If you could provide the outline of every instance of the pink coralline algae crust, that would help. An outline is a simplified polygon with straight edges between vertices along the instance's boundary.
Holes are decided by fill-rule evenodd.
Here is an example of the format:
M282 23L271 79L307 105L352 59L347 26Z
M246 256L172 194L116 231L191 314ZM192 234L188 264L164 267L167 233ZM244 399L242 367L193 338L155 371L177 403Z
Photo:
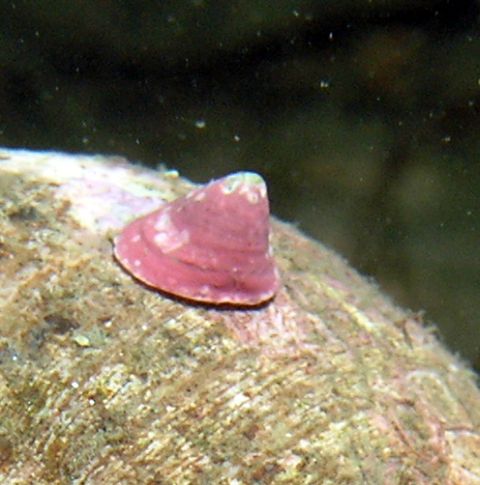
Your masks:
M309 354L318 356L322 350L318 343L312 341L312 334L315 332L329 348L343 350L335 335L331 333L323 321L313 314L306 314L302 309L291 297L285 289L280 289L277 294L275 299L271 304L261 308L235 310L228 312L220 311L212 312L211 316L214 320L230 329L236 339L245 346L257 349L265 356L274 357L288 356L292 357Z
M269 243L269 206L265 182L259 175L249 172L240 172L212 182L130 223L115 240L114 254L121 266L139 280L152 287L179 297L211 304L257 305L272 299L279 287L279 276L273 260Z

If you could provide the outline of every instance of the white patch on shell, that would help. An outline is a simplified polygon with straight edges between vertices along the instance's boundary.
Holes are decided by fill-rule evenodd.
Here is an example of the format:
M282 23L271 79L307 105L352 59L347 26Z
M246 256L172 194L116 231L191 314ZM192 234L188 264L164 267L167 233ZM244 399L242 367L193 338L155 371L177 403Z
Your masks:
M246 184L242 184L239 192L241 195L245 195L249 203L253 204L257 204L259 201L259 199L264 199L266 196L266 187L263 183L261 184L252 185Z
M240 194L246 194L247 199L250 203L255 204L258 202L258 197L262 198L266 198L267 194L266 186L264 181L258 174L250 172L240 172L226 177L221 185L222 194L229 195L235 192L239 189Z
M168 253L176 250L188 243L190 239L189 231L185 229L179 232L176 228L172 227L171 226L170 230L159 232L154 236L154 242L164 253Z
M199 294L203 296L206 296L210 294L211 292L210 286L208 285L203 285L199 290Z
M221 190L223 194L228 195L229 195L235 192L239 186L240 185L240 181L236 180L227 184L227 183L221 185Z
M136 259L133 261L133 265L136 267L140 267L142 263L141 262L140 260Z
M200 202L205 199L206 196L205 191L204 192L203 190L196 193L193 200L197 202Z
M166 232L172 230L172 225L171 220L169 215L169 211L165 210L160 215L157 219L154 224L154 229L157 231L162 232Z
M258 188L260 192L260 196L263 198L266 198L267 196L267 189L265 184L260 184Z
M130 241L133 243L135 243L139 242L141 238L139 234L135 234L135 235L131 237Z
M172 222L169 214L170 210L169 209L162 212L154 223L154 229L157 231L154 237L154 242L163 252L167 253L175 250L188 243L190 238L189 231L185 229L181 231L179 231Z
M167 243L168 237L167 233L163 232L160 232L155 234L154 239L155 244L159 247L162 247Z

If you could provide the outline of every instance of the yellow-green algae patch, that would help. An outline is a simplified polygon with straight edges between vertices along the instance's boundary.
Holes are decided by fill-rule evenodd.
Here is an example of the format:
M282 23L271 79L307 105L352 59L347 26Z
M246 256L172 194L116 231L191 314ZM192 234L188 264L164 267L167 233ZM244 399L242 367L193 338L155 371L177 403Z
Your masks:
M52 183L45 174L3 172L0 164L0 470L1 483L227 483L231 484L270 483L383 483L386 476L393 483L465 483L479 473L474 460L480 422L479 393L471 373L439 345L429 330L423 328L417 317L395 307L334 254L284 224L274 223L273 243L285 285L272 305L249 311L190 306L151 291L128 277L113 261L108 233L82 228L71 209L75 201L58 196L59 182ZM182 192L184 182L165 178L172 192Z

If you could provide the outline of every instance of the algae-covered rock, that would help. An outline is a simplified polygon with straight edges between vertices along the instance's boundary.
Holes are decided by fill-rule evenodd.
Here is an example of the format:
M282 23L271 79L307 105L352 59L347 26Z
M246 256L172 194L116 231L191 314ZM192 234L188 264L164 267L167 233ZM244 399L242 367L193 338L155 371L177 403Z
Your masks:
M3 149L0 158L0 482L15 484L98 484L209 483L232 484L271 483L307 484L376 483L480 483L480 393L472 374L438 342L431 329L424 327L419 316L398 308L334 253L286 224L273 222L273 244L283 284L274 302L255 309L221 308L194 305L167 297L138 283L122 270L112 257L112 238L127 221L185 193L193 186L174 171L144 169L119 159Z

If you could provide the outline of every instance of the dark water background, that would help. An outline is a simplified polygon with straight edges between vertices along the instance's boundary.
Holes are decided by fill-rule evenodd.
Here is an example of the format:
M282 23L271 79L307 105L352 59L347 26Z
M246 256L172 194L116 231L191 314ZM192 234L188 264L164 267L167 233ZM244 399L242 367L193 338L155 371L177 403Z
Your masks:
M372 276L399 304L425 312L425 321L438 323L439 333L448 346L480 370L480 57L479 3L472 1L289 0L263 1L167 1L155 2L43 0L38 2L0 2L0 142L2 146L118 154L152 165L163 162L198 183L241 169L257 170L268 180L273 212L340 252L363 273Z

